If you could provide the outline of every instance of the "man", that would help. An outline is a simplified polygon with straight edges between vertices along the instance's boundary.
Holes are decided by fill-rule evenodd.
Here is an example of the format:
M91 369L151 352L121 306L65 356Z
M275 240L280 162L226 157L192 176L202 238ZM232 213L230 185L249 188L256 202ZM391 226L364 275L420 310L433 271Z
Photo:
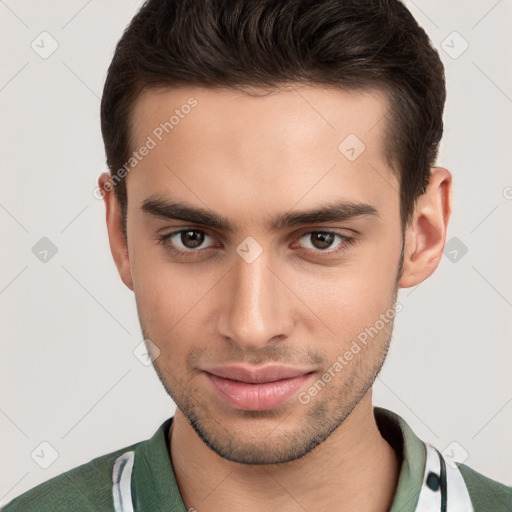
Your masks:
M5 506L5 511L269 511L512 511L512 489L461 465L449 464L436 448L419 440L400 416L372 405L372 386L386 358L397 310L397 289L415 286L431 276L441 260L451 208L451 175L446 169L434 167L441 135L445 92L443 66L425 34L401 3L389 0L259 1L149 0L132 21L118 45L106 80L101 109L102 129L110 172L97 181L104 198L110 245L121 279L135 294L142 331L159 378L177 406L176 414L163 423L152 438L92 460L33 489Z

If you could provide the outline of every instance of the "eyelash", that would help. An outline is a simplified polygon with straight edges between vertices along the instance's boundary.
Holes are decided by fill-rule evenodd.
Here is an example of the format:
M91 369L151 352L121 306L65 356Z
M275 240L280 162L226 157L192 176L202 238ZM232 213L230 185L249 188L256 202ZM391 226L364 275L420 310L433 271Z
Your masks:
M213 247L202 249L182 251L176 248L169 239L174 236L188 231L204 233L212 238L207 231L193 228L183 229L168 234L162 235L158 237L158 243L164 246L165 249L175 256L179 256L185 258L194 258L198 253L209 249L213 249ZM325 230L316 230L303 233L299 238L299 240L308 235L311 235L316 233L331 234L341 239L341 243L337 249L321 251L323 250L305 249L307 252L314 252L322 258L322 254L329 256L338 255L346 251L351 246L357 242L356 238L341 234L335 231Z

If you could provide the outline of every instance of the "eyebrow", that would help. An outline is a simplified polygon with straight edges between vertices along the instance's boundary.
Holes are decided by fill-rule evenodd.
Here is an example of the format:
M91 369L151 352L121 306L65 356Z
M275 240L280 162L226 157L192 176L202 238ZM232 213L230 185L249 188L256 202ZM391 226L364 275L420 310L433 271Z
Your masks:
M289 227L318 223L346 221L353 218L365 216L379 216L378 210L370 204L341 200L343 201L331 202L311 210L291 212L268 218L265 223L270 230L277 231ZM142 201L141 210L147 214L159 218L180 220L231 232L236 233L238 229L228 218L209 209L189 205L183 202L167 200L157 196L151 196Z

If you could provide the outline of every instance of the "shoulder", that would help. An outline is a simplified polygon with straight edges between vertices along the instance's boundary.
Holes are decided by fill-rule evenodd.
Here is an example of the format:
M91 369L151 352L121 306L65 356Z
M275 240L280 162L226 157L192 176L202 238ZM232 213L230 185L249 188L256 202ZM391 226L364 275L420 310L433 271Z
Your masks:
M114 511L112 492L112 471L116 458L126 451L133 449L145 442L142 441L110 453L103 455L40 484L14 499L2 508L2 512L67 512L78 509L82 512L93 511Z
M512 511L512 487L493 480L481 474L464 464L457 464L458 468L463 477L471 499L475 512L487 512L492 510L494 512L508 512Z

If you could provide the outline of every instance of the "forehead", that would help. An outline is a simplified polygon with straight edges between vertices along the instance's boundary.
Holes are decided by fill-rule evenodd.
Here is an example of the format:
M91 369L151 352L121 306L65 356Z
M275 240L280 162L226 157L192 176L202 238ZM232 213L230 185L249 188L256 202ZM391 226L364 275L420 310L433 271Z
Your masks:
M150 194L168 195L175 199L200 201L212 208L218 207L224 211L236 206L256 214L268 213L269 208L276 210L276 204L281 204L284 211L300 201L302 207L314 206L320 196L323 201L342 199L377 204L381 202L386 193L397 196L398 182L385 157L386 115L389 109L386 94L380 91L346 91L333 88L297 85L277 90L251 89L249 93L234 89L187 86L144 90L134 106L131 118L131 129L134 151L151 139L153 147L127 177L128 195L140 202Z
M136 100L131 117L131 130L135 140L139 140L175 114L172 121L174 136L180 133L174 130L184 119L189 118L187 124L213 135L222 132L227 136L245 138L248 133L264 132L282 135L281 141L288 139L295 143L302 138L311 137L328 128L340 136L350 130L363 138L369 138L369 134L379 125L373 136L377 136L385 127L384 119L390 107L386 93L378 89L366 90L346 90L327 86L296 84L273 89L247 88L242 91L230 88L209 88L189 86L154 88L145 88ZM192 98L197 105L189 109ZM288 130L292 124L295 129L292 133Z

